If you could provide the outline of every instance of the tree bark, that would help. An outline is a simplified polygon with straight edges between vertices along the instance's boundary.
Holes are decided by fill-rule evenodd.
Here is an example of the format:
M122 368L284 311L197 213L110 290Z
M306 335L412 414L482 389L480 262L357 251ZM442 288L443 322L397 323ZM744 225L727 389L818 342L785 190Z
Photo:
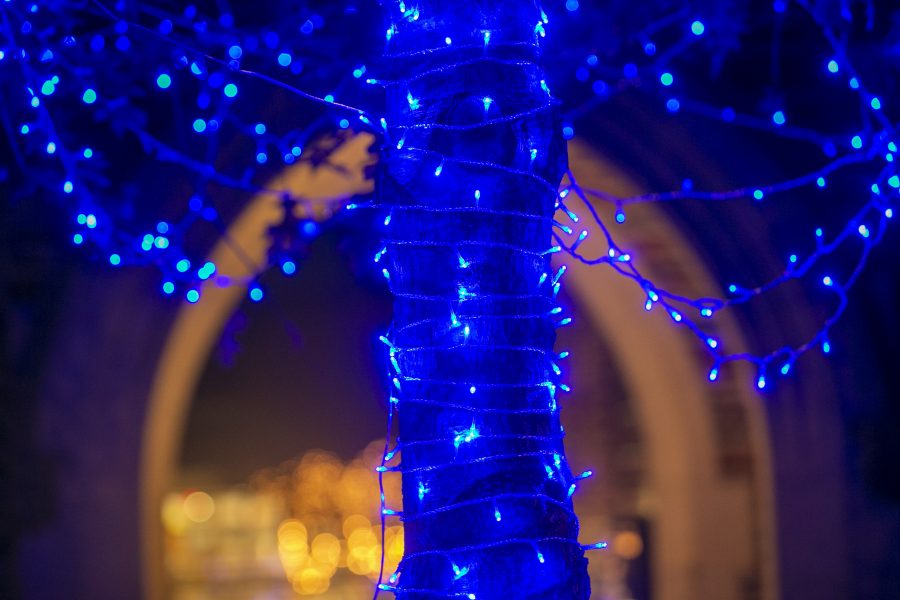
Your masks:
M392 403L399 417L398 466L387 466L402 472L405 555L399 569L384 585L402 599L446 598L576 600L590 596L583 548L578 541L578 523L570 502L575 480L566 463L556 394L560 384L553 346L561 316L555 300L559 277L550 269L551 231L557 188L566 164L566 151L556 108L538 62L543 13L529 0L419 0L416 4L385 1L388 43L384 66L387 107L378 201L389 210L381 261L395 298L394 324L388 337L395 377Z

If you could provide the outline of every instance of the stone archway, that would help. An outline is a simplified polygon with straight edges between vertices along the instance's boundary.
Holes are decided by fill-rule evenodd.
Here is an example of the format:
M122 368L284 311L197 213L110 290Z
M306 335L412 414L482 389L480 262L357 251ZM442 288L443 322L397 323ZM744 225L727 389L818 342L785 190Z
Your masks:
M656 316L643 316L643 293L605 268L588 269L572 264L567 287L595 328L606 338L624 377L646 438L653 500L650 511L656 527L657 549L653 576L660 600L697 598L775 598L776 582L775 532L769 447L762 408L747 386L726 377L714 388L705 383L703 358L695 354L690 340ZM162 351L150 393L141 454L141 523L145 596L151 600L165 597L159 507L174 473L176 458L191 398L204 365L226 321L244 297L244 286L218 287L207 282L199 303L181 305ZM650 206L633 209L632 219L643 224L624 245L639 250L647 271L684 290L711 289L712 280L699 257L660 212ZM209 255L221 272L239 282L265 261L267 228L281 217L281 207L275 195L256 196ZM370 139L360 135L333 157L355 173L350 178L325 169L314 171L304 164L289 169L269 186L317 201L358 194L368 186L361 173ZM570 144L571 166L583 183L632 194L635 186L581 142ZM726 322L724 334L733 340L740 337L735 324ZM729 459L745 466L733 473L727 469ZM747 585L755 586L756 595L747 595ZM730 430L721 423L737 422Z
M704 377L709 367L691 337L673 327L667 314L644 312L645 292L607 268L589 267L563 258L568 267L567 289L606 340L624 379L644 433L653 496L651 509L656 531L656 553L653 572L655 596L661 600L696 598L775 598L777 594L777 564L770 445L763 406L748 384L750 374L734 368L713 387ZM639 204L628 211L632 225L617 237L619 243L635 255L645 273L663 286L692 296L717 290L707 268L682 235L656 206ZM582 186L608 190L625 198L641 191L585 143L570 143L570 166ZM735 321L721 323L723 337L740 346L744 345ZM613 222L611 210L607 222Z

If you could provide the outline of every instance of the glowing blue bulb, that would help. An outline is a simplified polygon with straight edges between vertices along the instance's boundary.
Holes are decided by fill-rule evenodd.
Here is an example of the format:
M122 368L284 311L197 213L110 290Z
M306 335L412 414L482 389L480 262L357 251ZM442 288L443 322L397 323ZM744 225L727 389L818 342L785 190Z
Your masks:
M863 144L862 139L858 134L851 139L851 146L855 149L861 149Z
M290 65L292 61L292 57L289 53L283 52L278 55L277 60L278 64L283 67L286 67Z
M94 214L88 214L85 219L85 224L89 229L93 229L97 227L98 220Z
M89 105L94 103L97 99L97 95L94 89L88 88L83 92L82 99L84 103Z
M788 361L788 363L786 363L781 367L780 371L782 375L787 375L791 369L791 365Z
M884 211L885 218L891 219L893 216L893 210L890 208L889 208Z
M758 389L762 390L766 387L767 383L765 376L761 375L760 375L757 380L757 384L756 384Z
M873 97L870 102L870 106L871 106L873 110L880 110L881 108L881 102L879 98L877 97Z
M23 135L27 135L30 131L30 127L26 124L23 124L20 129L20 133Z
M205 120L198 118L193 123L193 128L196 132L201 133L205 131L207 127L207 124Z
M194 289L190 289L186 294L186 298L188 302L193 304L198 302L200 298L200 292Z
M665 72L660 75L660 83L664 86L671 86L674 81L674 78L672 74L668 72Z
M73 190L73 183L70 181L65 181L63 185L63 191L68 194L72 192Z
M572 126L563 126L563 135L565 139L572 139L574 136L574 130Z
M199 269L197 274L199 279L204 280L208 279L214 275L216 271L216 267L214 263L211 262L207 262Z
M860 86L858 79L856 77L852 77L849 81L848 83L850 88L855 90L859 88Z
M545 559L542 553L541 552L537 552L538 561L542 564L545 563Z
M483 105L486 112L488 111L490 107L493 102L492 98L485 96L482 100Z
M666 107L669 112L677 112L680 108L680 102L675 98L669 98L666 103Z
M832 60L829 60L826 66L828 71L833 74L838 73L839 69L839 64L834 59L830 59Z
M815 236L821 238L824 234L824 232L822 228L817 228L815 231Z
M435 168L434 175L436 176L440 176L442 172L443 168L443 162L442 162Z
M344 118L339 121L339 127L342 129L347 129L349 126L349 122L350 121L345 118Z
M607 542L599 542L597 543L585 546L583 547L586 549L605 549L609 546Z
M162 288L163 292L167 295L169 295L173 294L175 290L175 286L173 282L167 281L163 283Z
M223 92L226 97L232 98L236 96L238 92L238 89L236 85L231 82L224 87Z
M111 265L116 266L120 265L121 263L121 258L119 254L114 253L109 256L109 261Z
M333 103L334 101L334 96L331 94L329 94L324 97L324 101L328 103Z
M424 497L428 490L425 485L421 482L419 482L418 487L418 496L420 500L420 501L424 499Z
M831 352L831 345L829 341L825 340L824 340L822 344L822 347L823 353L828 354Z
M649 56L653 56L656 52L656 46L653 42L649 42L644 45L644 50L645 54Z
M410 110L417 110L420 106L420 101L412 96L411 92L407 92L407 100Z
M710 308L704 307L706 308L701 309L700 313L702 317L708 318L712 317L713 313L713 312Z
M495 508L494 515L496 521L499 522L502 520L502 516L498 508Z
M758 201L762 200L764 197L764 193L762 190L758 189L753 191L753 198Z
M715 368L711 369L708 375L708 381L713 382L717 380L719 375L719 371L718 368Z
M254 302L258 302L262 300L264 296L263 290L258 286L252 286L249 291L249 295L250 299Z
M255 133L259 135L262 135L266 133L266 127L264 123L257 123L254 128Z
M789 258L789 262L792 263L792 264L797 262L798 261L798 257L796 254L792 254Z
M82 235L77 233L73 235L73 243L77 245L79 245L83 243L84 239Z
M469 389L470 394L475 394L477 390L476 386L472 385Z
M784 125L786 121L786 118L784 112L779 110L772 115L772 119L775 124L779 126Z
M567 0L565 5L567 10L571 12L577 11L579 7L579 3L578 0Z
M41 89L41 93L45 95L52 95L55 91L55 85L52 81L48 80L43 83Z
M457 580L466 575L469 571L469 567L459 568L455 563L451 563L454 573L454 579Z
M91 148L86 148L83 150L83 154L84 158L89 159L93 156L93 152Z
M267 162L268 158L267 154L264 152L258 152L256 156L256 160L259 164L263 164Z
M40 106L40 99L36 96L31 99L31 106L35 108L36 108Z
M239 59L242 55L242 47L234 45L228 49L228 55L233 59Z
M816 183L819 188L823 188L826 187L826 181L824 177L818 177L816 181Z
M170 76L166 73L162 73L157 76L156 82L157 86L161 89L168 89L171 85L172 81Z
M718 342L716 339L712 338L707 338L707 341L706 339L707 344L710 348L714 349L718 347Z
M296 271L296 265L293 261L287 260L282 263L281 268L285 275L293 275Z
M866 239L870 237L870 231L867 227L867 226L863 224L858 227L858 232L862 237Z
M176 264L176 270L181 273L187 272L190 268L191 264L188 259L180 259Z
M51 155L55 153L57 148L56 144L53 142L49 142L46 147L46 153Z
M900 188L900 176L896 175L892 175L888 180L888 184L895 189Z
M691 29L692 33L696 36L701 36L705 31L705 27L703 23L699 20L695 20L691 25Z
M822 282L825 286L830 287L834 285L834 283L833 279L829 276L825 276L824 278L823 276Z
M620 208L616 213L615 218L616 222L620 224L624 223L626 220L626 216L624 212Z

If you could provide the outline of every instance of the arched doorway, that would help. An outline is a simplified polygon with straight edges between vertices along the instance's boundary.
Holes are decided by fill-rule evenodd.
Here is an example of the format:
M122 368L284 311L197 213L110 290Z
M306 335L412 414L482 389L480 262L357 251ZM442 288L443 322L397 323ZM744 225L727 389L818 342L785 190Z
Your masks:
M696 598L774 598L777 585L769 446L763 415L756 397L727 377L713 388L704 381L705 366L686 338L656 316L643 316L643 293L607 270L572 265L567 280L568 292L586 324L604 340L619 372L643 440L646 482L634 511L649 524L654 547L651 563L653 597L662 600ZM146 597L155 600L165 597L159 512L162 500L172 482L188 410L199 376L226 322L245 294L241 286L220 288L209 285L198 304L182 306L163 350L150 396L142 450L141 505ZM688 291L710 289L713 282L701 260L661 213L649 206L632 211L632 221L641 224L622 237L621 243L638 254L646 270L662 282ZM266 253L266 228L280 218L280 205L271 196L254 198L210 256L222 272L240 281ZM312 199L354 194L369 185L361 178L346 179L297 169L288 170L275 185ZM572 169L583 183L632 195L635 186L586 145L574 142L569 149ZM337 158L360 170L369 141L360 136ZM589 438L592 432L578 426L589 419L570 419L570 439ZM725 334L736 341L740 334L733 323L724 323ZM589 506L593 496L587 491L578 506ZM586 365L591 356L575 356ZM233 252L234 244L243 250L243 256Z

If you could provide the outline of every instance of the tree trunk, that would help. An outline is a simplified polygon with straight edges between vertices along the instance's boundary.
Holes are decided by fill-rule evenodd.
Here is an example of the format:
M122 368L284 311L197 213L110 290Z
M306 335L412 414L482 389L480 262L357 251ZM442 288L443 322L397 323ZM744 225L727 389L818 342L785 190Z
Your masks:
M553 345L561 316L555 300L559 277L550 270L551 230L557 189L567 158L557 111L538 64L538 41L543 31L542 13L528 0L420 0L416 4L386 1L388 47L384 67L388 103L378 202L389 208L383 252L378 256L395 298L394 324L388 338L395 372L393 405L398 410L400 466L388 466L402 472L405 556L398 571L382 586L404 599L444 598L578 600L590 595L585 559L570 498L576 484L565 459L556 395L559 385Z

